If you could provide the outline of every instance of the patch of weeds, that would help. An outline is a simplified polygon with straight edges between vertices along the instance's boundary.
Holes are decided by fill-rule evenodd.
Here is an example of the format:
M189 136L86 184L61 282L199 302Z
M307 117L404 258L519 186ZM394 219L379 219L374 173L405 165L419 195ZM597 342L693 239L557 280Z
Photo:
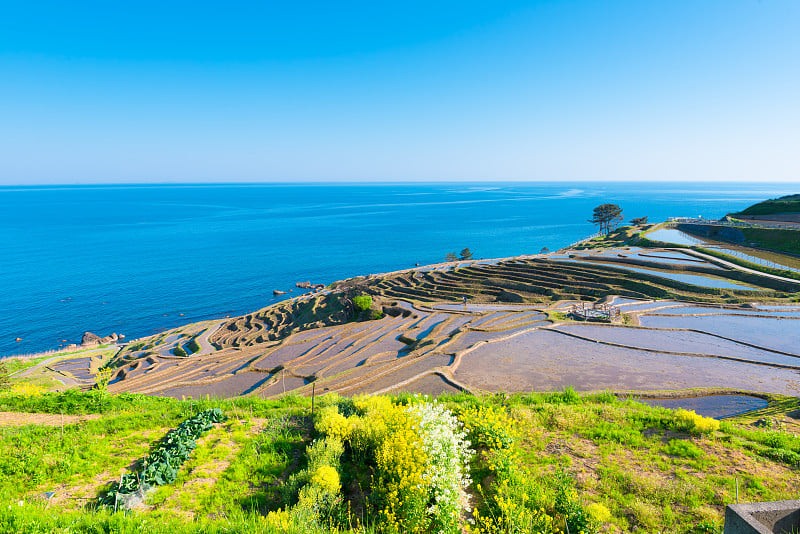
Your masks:
M584 435L596 442L607 441L611 441L632 447L640 447L645 443L641 432L634 428L629 428L605 421L599 421L597 424L583 432Z
M671 439L663 449L666 454L673 456L684 458L697 459L703 457L703 451L696 445L690 441L677 439Z

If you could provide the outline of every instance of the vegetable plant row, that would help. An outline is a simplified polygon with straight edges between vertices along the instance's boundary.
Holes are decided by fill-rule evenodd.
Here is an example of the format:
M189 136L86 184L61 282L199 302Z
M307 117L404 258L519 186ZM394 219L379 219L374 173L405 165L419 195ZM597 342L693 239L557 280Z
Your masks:
M119 502L128 502L130 496L136 494L140 496L150 488L171 483L176 479L179 468L187 459L196 446L196 440L212 428L213 424L221 422L226 419L219 407L206 410L186 420L168 433L158 445L156 449L140 462L141 468L133 473L127 473L122 476L120 482L115 482L108 493L100 499L100 504L109 507L116 508Z

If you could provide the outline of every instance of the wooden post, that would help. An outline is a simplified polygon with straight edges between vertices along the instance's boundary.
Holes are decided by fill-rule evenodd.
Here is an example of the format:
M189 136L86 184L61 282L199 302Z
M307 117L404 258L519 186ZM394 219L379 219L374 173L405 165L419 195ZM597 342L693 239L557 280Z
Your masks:
M315 383L316 382L312 383L312 408L311 412L312 418L314 414L314 410L315 392Z
M115 501L114 510L116 513L117 509L117 508L119 492L123 478L124 470L122 470L120 476L120 480L118 485L117 490L115 493Z
M64 420L63 409L60 411L61 415L61 441L63 444L64 428Z

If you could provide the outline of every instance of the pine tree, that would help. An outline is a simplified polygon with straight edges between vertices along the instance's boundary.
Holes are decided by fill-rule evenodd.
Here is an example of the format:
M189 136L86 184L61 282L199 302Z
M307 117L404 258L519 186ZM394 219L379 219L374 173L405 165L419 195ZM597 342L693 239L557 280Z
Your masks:
M596 207L593 211L593 218L589 222L600 226L600 231L606 234L611 233L623 219L622 214L622 210L618 205L607 203Z

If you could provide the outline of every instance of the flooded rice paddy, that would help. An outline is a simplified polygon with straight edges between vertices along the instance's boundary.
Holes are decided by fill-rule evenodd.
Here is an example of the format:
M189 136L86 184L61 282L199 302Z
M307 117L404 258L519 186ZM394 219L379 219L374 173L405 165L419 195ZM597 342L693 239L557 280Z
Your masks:
M658 406L671 409L676 409L680 408L693 411L703 416L721 419L749 412L767 407L768 401L762 398L746 395L707 395L707 396L676 398L640 398L635 400L653 406Z

